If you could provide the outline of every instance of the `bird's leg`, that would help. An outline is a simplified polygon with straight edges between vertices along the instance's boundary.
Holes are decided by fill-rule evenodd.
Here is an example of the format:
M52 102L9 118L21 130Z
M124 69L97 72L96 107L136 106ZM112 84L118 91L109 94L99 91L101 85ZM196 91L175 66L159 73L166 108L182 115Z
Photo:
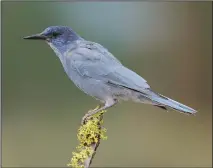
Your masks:
M81 124L84 124L87 118L101 111L113 106L114 105L119 101L113 99L113 100L106 101L106 104L105 102L104 106L101 107L100 105L98 106L93 110L88 111L88 113L86 113L82 119Z
M87 113L91 113L90 112L98 109L102 107L103 105L104 104L99 104L96 108L88 111Z
M96 108L88 111L84 116L81 121L82 126L84 123L85 125L85 122L87 118L89 115L87 115L91 113L96 110L97 110L103 106L99 104Z

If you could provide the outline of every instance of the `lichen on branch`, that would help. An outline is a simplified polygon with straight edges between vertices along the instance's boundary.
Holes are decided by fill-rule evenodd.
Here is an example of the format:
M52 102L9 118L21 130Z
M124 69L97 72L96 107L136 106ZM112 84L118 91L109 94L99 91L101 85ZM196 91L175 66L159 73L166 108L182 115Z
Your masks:
M103 140L107 139L107 138L105 134L106 133L106 129L102 127L103 123L103 113L107 111L103 110L87 118L85 122L80 127L78 130L77 137L80 143L79 144L76 148L76 152L72 152L73 156L71 159L70 163L69 163L66 165L75 168L88 168L90 165L102 138Z

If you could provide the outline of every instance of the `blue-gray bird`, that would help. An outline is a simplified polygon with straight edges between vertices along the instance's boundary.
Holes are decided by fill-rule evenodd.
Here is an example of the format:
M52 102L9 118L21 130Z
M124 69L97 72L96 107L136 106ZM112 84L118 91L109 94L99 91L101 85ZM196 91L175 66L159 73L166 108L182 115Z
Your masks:
M192 114L196 113L196 110L155 92L151 90L150 86L148 85L146 80L133 71L124 66L121 62L117 59L104 47L97 43L85 40L70 28L65 26L52 26L47 28L41 33L25 37L23 39L34 39L43 40L47 42L54 51L60 60L66 73L76 86L84 92L89 95L99 100L104 104L97 109L90 111L87 116L88 117L102 110L104 110L114 105L120 100L131 100L135 102L145 103L149 104L165 109L169 108L185 113Z

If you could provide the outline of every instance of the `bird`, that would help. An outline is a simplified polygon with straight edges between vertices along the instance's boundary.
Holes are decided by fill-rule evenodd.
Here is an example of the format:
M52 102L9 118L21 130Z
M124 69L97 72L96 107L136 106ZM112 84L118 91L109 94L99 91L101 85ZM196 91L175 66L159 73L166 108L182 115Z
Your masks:
M85 117L89 117L103 110L105 110L115 105L121 101L127 101L129 100L135 102L149 104L166 110L171 109L187 114L194 114L198 111L194 109L153 91L145 79L130 69L126 67L104 47L96 42L88 41L79 35L71 28L67 26L49 26L40 33L24 37L24 39L33 40L42 40L47 42L47 43L53 50L59 59L67 75L80 90L92 97L100 101L102 105L95 109L90 111Z

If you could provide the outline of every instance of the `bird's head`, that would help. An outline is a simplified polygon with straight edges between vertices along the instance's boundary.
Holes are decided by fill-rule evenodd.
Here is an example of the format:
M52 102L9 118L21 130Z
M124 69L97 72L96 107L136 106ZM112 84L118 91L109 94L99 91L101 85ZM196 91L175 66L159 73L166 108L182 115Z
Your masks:
M66 26L50 26L40 33L24 37L24 39L39 40L43 40L47 42L54 50L59 50L60 52L65 51L67 46L68 46L74 41L75 41L82 38L70 28Z

